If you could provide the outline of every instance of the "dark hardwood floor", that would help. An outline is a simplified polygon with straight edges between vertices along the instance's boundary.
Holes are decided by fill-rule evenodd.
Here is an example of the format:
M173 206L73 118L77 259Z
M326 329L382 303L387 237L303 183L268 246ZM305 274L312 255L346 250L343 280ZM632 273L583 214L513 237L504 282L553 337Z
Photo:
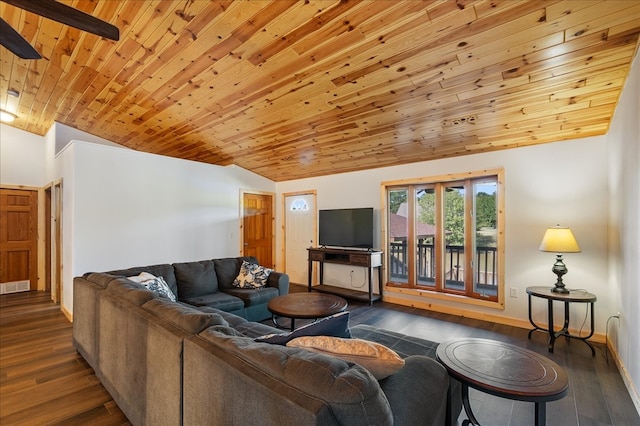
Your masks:
M41 292L0 295L0 425L123 425L130 424L97 379L92 370L73 349L71 338L72 327L56 305L50 301L50 294ZM592 357L589 349L583 342L558 340L554 354L547 353L547 339L543 333L536 332L531 340L526 339L528 330L380 302L371 307L365 303L350 301L351 324L369 324L438 342L459 337L477 337L494 339L524 347L549 357L566 369L570 380L569 394L564 398L547 404L547 426L593 425L640 426L640 419L613 360L605 361L604 345L596 344L596 356ZM533 425L533 404L508 400L490 396L471 390L473 411L484 426ZM303 287L292 286L292 291L304 291Z
M72 325L62 313L59 306L51 302L49 292L26 292L0 296L0 425L123 425L130 424L96 377L92 369L75 350L72 345Z

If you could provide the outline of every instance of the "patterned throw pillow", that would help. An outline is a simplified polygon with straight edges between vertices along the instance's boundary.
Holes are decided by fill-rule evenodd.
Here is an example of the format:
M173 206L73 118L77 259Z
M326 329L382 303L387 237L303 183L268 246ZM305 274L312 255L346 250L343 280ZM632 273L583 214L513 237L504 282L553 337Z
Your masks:
M151 274L146 272L142 272L139 276L128 277L129 280L133 281L142 285L149 290L169 299L174 302L176 301L176 297L167 284L163 277L157 277Z
M274 270L263 267L257 264L250 263L246 261L243 261L238 275L233 282L233 286L240 288L251 289L259 288L263 287L267 284L267 280L270 274Z
M346 361L358 364L370 371L377 380L381 380L393 374L399 370L404 366L405 362L396 352L381 344L359 339L349 339L326 336L302 336L288 342L286 346L293 347L302 348L316 352L340 358Z

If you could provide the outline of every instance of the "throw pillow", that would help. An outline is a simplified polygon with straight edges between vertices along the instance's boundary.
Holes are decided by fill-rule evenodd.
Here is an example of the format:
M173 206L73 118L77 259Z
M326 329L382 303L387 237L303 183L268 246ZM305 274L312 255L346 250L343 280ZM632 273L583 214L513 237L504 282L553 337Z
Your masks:
M174 302L176 301L176 297L167 284L163 277L157 277L147 272L143 272L137 276L128 277L128 279L144 286L149 290L169 299Z
M396 352L382 345L377 343L359 339L348 339L325 336L303 336L292 340L287 343L287 347L294 347L307 349L312 351L337 357L349 362L352 362L360 365L372 373L377 380L383 379L393 374L399 370L404 366L405 362Z
M348 324L349 318L349 312L345 311L322 319L299 328L289 333L271 334L266 335L255 338L256 342L264 342L273 344L286 345L289 341L302 336L331 336L345 338L350 338L351 335Z
M263 267L257 264L246 262L248 261L243 261L238 275L232 285L239 288L260 288L266 286L269 275L274 270Z

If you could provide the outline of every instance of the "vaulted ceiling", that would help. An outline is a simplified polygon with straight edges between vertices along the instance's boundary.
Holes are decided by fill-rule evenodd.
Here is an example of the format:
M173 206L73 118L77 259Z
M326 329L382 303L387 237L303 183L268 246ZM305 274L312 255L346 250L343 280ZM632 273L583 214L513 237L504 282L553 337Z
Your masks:
M45 58L24 61L0 46L0 107L18 114L13 126L42 136L56 121L137 150L221 165L235 164L277 181L366 169L605 134L638 46L640 27L640 2L631 0L582 1L448 0L444 1L262 0L211 1L195 0L114 1L68 0L62 2L118 26L121 40L114 42L0 3L0 16L23 35ZM20 93L18 97L6 95L9 88Z

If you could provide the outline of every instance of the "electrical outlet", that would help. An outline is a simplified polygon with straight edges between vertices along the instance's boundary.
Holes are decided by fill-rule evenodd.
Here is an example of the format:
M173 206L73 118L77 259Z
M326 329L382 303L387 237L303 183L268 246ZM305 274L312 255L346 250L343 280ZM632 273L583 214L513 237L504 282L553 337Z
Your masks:
M510 290L510 297L513 298L518 298L518 289L514 287L511 287Z

